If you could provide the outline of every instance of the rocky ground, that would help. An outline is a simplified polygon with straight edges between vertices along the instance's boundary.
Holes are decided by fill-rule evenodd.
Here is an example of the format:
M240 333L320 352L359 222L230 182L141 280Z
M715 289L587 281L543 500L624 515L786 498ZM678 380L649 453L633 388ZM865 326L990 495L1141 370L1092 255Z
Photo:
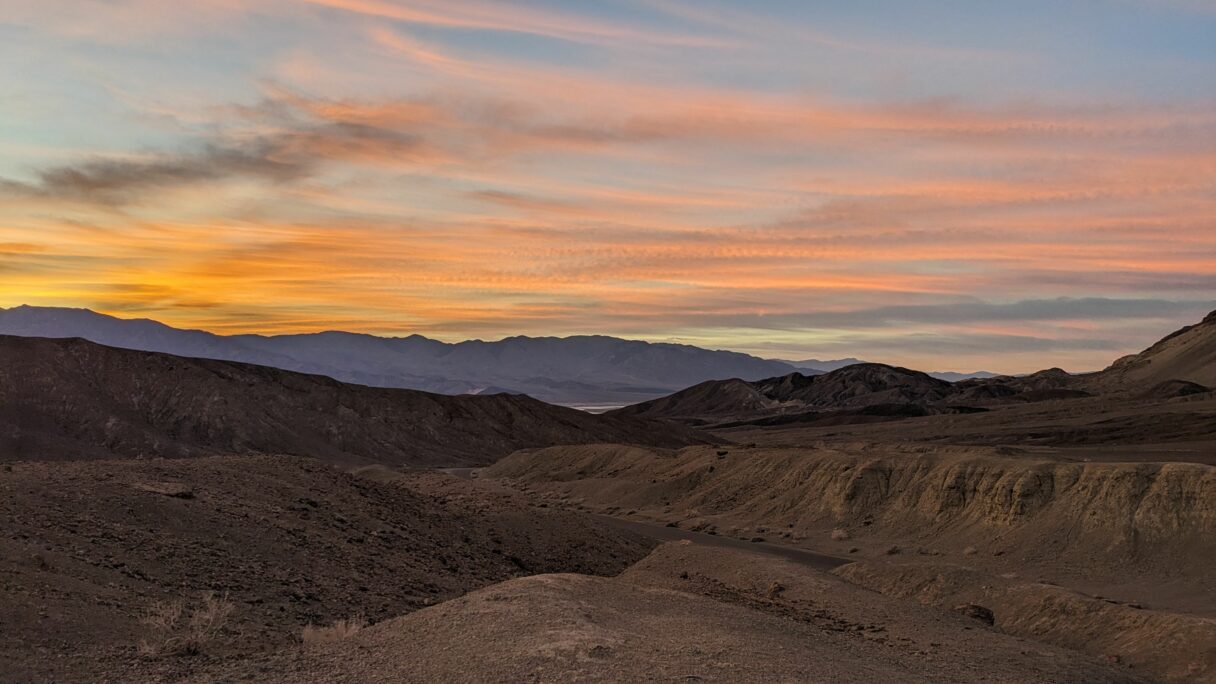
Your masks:
M912 603L891 601L826 574L770 555L728 551L688 542L672 542L612 579L573 574L541 575L500 583L448 602L369 627L350 637L314 647L278 651L224 664L198 673L191 682L250 680L281 682L516 682L619 681L842 682L1132 682L1141 680L1124 666L1006 635L966 611L927 610Z
M292 457L250 456L182 460L21 463L0 466L0 630L0 681L172 681L210 663L268 649L297 647L305 627L356 617L373 622L399 616L507 578L555 571L611 576L647 554L654 542L601 525L586 516L518 505L507 498L453 497L341 472L316 461ZM231 611L194 656L139 653L141 641L170 652L181 645L168 642L191 632L190 620L201 616L208 594L228 602ZM178 605L183 610L176 629L164 630L141 622L156 605Z
M550 506L567 507L744 540L783 543L861 561L835 570L839 576L890 596L942 607L972 602L994 610L996 626L1005 631L1127 665L1156 679L1206 682L1216 676L1216 584L1216 526L1216 467L1199 463L1141 462L1086 462L1057 459L1038 451L996 447L855 443L822 443L805 447L694 447L676 451L605 445L522 451L481 472L479 476L516 487Z

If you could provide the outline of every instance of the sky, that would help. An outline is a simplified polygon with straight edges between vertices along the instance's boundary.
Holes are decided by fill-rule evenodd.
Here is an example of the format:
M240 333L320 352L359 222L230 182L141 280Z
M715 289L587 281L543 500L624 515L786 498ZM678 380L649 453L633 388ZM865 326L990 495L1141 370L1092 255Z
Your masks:
M1095 370L1216 308L1216 0L1149 0L984 2L659 0L532 2L434 0L0 0L0 289L0 305L72 306L225 333L343 330L452 340L529 335L602 334L730 349L786 359L857 357L931 370L1026 372L1050 366Z

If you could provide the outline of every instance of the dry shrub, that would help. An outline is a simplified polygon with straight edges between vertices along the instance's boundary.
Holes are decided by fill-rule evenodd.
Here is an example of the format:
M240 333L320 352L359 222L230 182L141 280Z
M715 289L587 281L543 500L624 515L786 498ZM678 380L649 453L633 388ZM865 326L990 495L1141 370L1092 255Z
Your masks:
M835 541L840 541L847 540L851 538L851 536L847 530L837 528L833 530L830 535L830 538Z
M139 649L142 654L150 656L165 655L193 655L202 652L203 648L217 637L224 627L235 606L226 594L218 596L213 592L205 592L197 604L188 610L182 600L157 602L146 611L140 622L150 630L148 636L140 642Z
M353 636L359 632L367 625L367 621L361 616L337 620L327 627L318 627L310 624L304 627L301 637L302 641L305 645L325 644L343 640Z

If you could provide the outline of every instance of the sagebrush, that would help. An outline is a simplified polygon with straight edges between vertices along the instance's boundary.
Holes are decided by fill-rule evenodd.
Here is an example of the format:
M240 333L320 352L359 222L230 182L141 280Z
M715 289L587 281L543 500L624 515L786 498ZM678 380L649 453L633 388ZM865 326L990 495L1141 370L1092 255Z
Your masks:
M140 622L148 628L148 634L139 644L139 651L146 655L193 655L199 653L220 634L235 608L235 604L228 598L227 594L219 595L208 591L202 595L198 602L188 608L183 600L165 601L158 602L149 607Z
M367 621L361 616L356 616L351 618L335 620L330 626L320 626L308 625L304 627L301 637L302 643L309 645L336 642L350 637L358 633L367 625Z

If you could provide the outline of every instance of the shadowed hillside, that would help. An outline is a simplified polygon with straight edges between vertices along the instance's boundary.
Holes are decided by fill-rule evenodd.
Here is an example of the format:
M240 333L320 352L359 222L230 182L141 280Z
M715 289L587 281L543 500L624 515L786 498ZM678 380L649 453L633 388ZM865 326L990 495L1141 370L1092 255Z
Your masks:
M326 377L300 374L267 367L110 348L77 339L54 340L0 336L0 460L125 457L180 457L227 453L275 453L307 455L340 464L445 465L488 463L521 447L569 443L619 442L671 446L709 441L714 439L684 428L625 417L602 417L551 405L520 395L448 396L409 390L374 388L341 383Z

